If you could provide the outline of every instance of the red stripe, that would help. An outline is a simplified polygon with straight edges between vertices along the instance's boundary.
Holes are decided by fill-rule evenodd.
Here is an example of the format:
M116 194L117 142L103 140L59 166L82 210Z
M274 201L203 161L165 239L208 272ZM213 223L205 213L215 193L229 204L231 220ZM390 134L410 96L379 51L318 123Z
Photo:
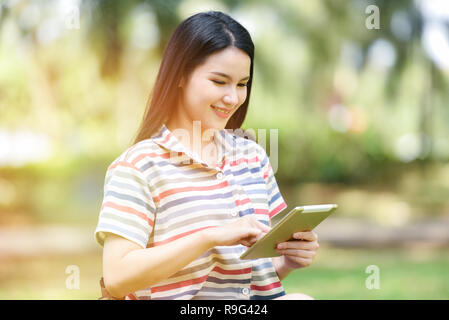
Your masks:
M251 290L265 291L273 289L281 286L281 284L278 280L278 282L275 282L268 285L260 286L255 285L251 285Z
M241 163L246 162L244 163L249 163L258 162L259 160L257 156L255 157L250 159L242 158L239 159L231 162L229 162L230 166L235 166L240 164Z
M102 210L106 207L114 208L115 209L132 214L133 214L147 221L150 226L153 227L153 220L151 220L148 216L141 212L133 208L127 206L119 205L115 203L109 201L107 202L106 202L102 205L101 210Z
M246 204L247 203L251 202L250 199L246 198L247 199L240 200L236 200L235 203L237 206Z
M221 163L221 166L219 166L223 171L223 167L224 169L225 165L227 162L226 160L222 160L224 161Z
M257 214L268 214L269 212L268 210L264 209L254 209L256 215Z
M210 228L214 228L210 226L207 227L205 227L193 230L179 234L162 241L154 242L154 246L162 245L178 239L189 235L204 229Z
M270 218L272 217L280 211L287 207L286 203L284 202L282 203L272 210L269 214Z
M154 153L145 153L141 154L132 161L133 166L134 165L142 159L146 157L154 158L161 157L159 158L169 159L170 157L170 152L166 153L161 153L163 154Z
M205 275L205 276L198 278L186 280L174 283L161 286L153 287L151 288L151 292L161 292L165 291L184 287L203 282L207 279L208 275Z
M211 271L215 271L221 274L232 275L242 274L246 274L251 273L252 268L251 267L242 269L229 270L223 269L218 266L217 266Z
M173 133L169 132L166 137L162 142L162 144L168 143L166 142L169 141L171 138L172 134Z
M126 296L131 300L138 300L138 298L133 294L131 293Z

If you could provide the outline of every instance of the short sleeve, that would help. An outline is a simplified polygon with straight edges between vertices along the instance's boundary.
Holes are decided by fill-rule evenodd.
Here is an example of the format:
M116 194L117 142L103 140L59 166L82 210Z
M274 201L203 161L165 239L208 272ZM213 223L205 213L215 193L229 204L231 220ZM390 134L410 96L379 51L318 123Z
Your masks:
M261 164L262 172L265 183L267 189L268 199L269 215L270 219L277 214L284 210L287 206L282 196L276 181L275 176L270 163L269 158L264 149L260 146L261 152Z
M144 248L146 247L153 228L155 217L155 207L147 180L141 171L132 164L125 161L114 161L109 167L106 173L104 188L104 195L99 217L98 224L95 231L95 239L98 244L103 247L106 233L114 233L138 244Z

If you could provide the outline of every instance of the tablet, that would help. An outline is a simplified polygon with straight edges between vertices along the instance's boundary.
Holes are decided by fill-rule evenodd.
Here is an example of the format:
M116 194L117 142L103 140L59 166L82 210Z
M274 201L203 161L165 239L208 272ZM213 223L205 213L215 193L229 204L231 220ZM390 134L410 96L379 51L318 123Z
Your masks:
M279 215L275 215L272 220L272 229L268 232L240 256L240 259L246 259L265 258L279 256L279 255L275 250L275 248L278 243L290 240L295 232L308 231L312 230L338 208L338 205L334 204L325 204L319 205L300 206L296 207L286 214Z

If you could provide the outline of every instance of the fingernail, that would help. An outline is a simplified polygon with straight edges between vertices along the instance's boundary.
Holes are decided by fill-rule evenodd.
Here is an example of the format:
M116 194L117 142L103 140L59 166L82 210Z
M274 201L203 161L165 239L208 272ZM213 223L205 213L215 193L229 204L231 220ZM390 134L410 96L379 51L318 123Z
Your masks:
M280 249L284 249L284 245L282 244L278 244L277 248Z

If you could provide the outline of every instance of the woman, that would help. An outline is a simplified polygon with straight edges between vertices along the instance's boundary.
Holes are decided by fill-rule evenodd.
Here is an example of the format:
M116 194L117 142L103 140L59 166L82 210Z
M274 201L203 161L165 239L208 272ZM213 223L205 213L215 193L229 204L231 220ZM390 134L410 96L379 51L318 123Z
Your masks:
M239 256L269 229L271 217L287 207L280 193L266 151L255 142L230 131L240 128L247 112L253 75L254 45L247 30L226 14L215 11L194 14L181 23L172 34L165 50L155 85L134 145L112 162L106 174L103 203L95 235L97 241L103 248L103 265L102 292L104 298L153 299L311 299L308 295L297 294L286 295L280 282L291 270L310 265L318 247L316 235L312 232L297 233L295 241L280 244L279 257L264 259L240 260Z

